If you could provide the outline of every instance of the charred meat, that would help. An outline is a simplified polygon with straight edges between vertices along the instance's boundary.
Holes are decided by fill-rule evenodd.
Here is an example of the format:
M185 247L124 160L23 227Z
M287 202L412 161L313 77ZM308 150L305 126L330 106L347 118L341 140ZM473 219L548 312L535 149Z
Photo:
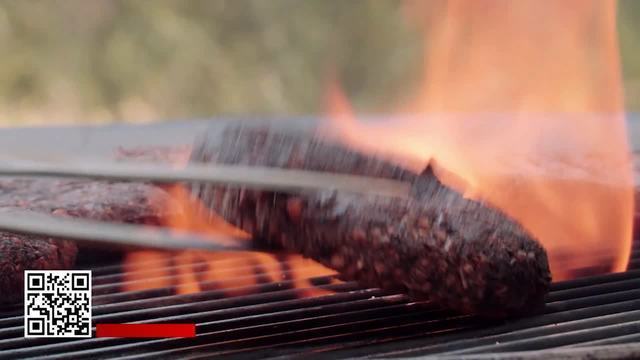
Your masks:
M328 142L312 136L279 132L269 128L232 127L220 137L206 137L194 147L191 161L227 165L238 164L361 175L406 181L412 184L412 196L408 199L327 191L296 193L280 193L233 187L192 184L192 195L231 223L252 234L259 244L298 252L338 271L345 280L355 280L366 286L406 292L417 299L427 299L452 310L495 317L531 313L542 307L551 279L546 252L537 241L517 223L501 212L485 204L463 198L459 193L443 185L429 168L419 175L383 160L358 153L338 144Z
M10 179L0 181L0 211L9 212L13 209L38 212L61 216L66 216L113 222L121 222L145 224L160 224L165 210L164 204L168 201L168 194L155 186L137 183L114 183L77 180L35 179ZM22 299L23 293L24 270L49 270L74 268L78 246L71 241L46 237L0 232L0 303L12 303Z

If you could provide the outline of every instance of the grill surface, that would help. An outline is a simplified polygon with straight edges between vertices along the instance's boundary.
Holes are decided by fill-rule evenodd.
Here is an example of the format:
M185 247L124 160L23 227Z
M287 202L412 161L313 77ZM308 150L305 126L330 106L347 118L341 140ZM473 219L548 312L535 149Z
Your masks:
M74 340L26 339L22 337L22 312L20 308L6 309L0 314L0 358L36 357L50 359L89 358L124 358L128 359L206 357L221 355L253 358L309 354L334 358L365 356L457 355L547 349L557 347L577 347L618 344L640 341L640 255L637 241L633 253L634 265L626 272L578 279L554 284L543 315L506 322L489 324L472 316L460 316L432 307L428 304L411 302L403 295L384 293L376 289L361 288L352 283L329 284L329 276L312 279L319 288L335 290L335 294L316 297L298 298L300 291L293 288L286 272L283 281L266 282L244 288L248 295L225 297L222 290L211 290L189 295L176 295L171 287L140 291L123 291L125 281L121 265L93 267L94 303L94 322L196 322L198 336L194 339L113 339L101 338ZM220 271L230 270L223 259L209 264ZM159 268L168 273L171 280L178 278L176 266ZM144 273L158 269L157 262L144 263ZM191 264L191 269L197 269L199 264Z
M579 349L633 357L638 355L637 343L640 339L640 241L635 241L628 272L588 277L553 284L544 314L510 321L490 323L472 316L461 316L433 307L427 303L409 301L405 296L358 287L355 283L333 283L330 276L314 278L312 282L316 287L336 292L331 295L300 297L302 290L294 288L286 258L280 261L282 280L275 282L266 281L264 275L258 284L243 288L244 296L227 297L222 290L207 290L196 294L176 295L173 287L139 291L127 291L122 287L126 280L121 262L78 267L93 269L94 322L196 322L198 337L187 339L23 339L21 306L0 308L0 357L9 359L34 357L46 359L99 358L146 359L157 358L207 358L215 356L256 358L300 356L343 358L364 356L375 357L402 357L432 355L487 355L495 358L497 353L552 349L566 355L568 350L579 356ZM151 261L144 264L144 272L161 271L166 280L176 281L179 267L187 266L198 272L205 264L171 265ZM216 270L250 274L256 269L240 269L231 262L218 260L208 264ZM633 344L622 347L600 348L600 345Z

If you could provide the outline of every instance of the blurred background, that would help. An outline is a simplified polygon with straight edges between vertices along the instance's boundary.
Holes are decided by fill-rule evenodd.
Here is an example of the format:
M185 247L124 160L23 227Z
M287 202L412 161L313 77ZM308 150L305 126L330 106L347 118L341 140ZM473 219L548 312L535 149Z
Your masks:
M334 69L358 110L366 112L382 111L411 88L421 61L421 44L414 29L407 25L398 0L272 0L157 0L153 1L77 0L7 0L0 3L0 126L70 123L142 122L230 115L295 115L319 113L323 107L323 94L330 70ZM620 0L619 5L619 30L627 110L640 111L640 0Z

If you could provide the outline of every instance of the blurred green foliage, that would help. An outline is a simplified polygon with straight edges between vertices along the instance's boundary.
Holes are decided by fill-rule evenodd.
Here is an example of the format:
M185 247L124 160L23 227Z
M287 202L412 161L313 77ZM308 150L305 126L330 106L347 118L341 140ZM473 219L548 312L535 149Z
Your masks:
M316 113L322 109L323 90L331 69L337 69L338 76L357 106L368 111L376 111L404 92L398 90L414 84L415 70L421 54L415 32L406 25L398 0L140 0L5 0L0 3L0 124L14 124L30 122L137 121L201 117L226 114L288 115ZM634 0L622 0L620 7L620 31L628 108L640 109L640 3Z
M625 88L626 106L630 111L640 112L640 1L634 0L619 0L618 25L620 46L622 59L623 79Z

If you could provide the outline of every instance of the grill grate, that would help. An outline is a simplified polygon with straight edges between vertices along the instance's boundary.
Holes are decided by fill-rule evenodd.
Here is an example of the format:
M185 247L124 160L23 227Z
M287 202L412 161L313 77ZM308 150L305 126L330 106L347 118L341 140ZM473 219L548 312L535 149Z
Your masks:
M456 355L546 349L556 347L575 347L626 343L640 340L640 241L635 243L630 268L627 272L582 278L553 284L544 314L508 322L489 323L473 316L461 316L436 308L425 302L412 302L403 295L385 293L377 289L365 289L352 282L334 283L331 276L313 277L312 282L317 288L335 291L332 295L299 298L302 290L294 288L290 274L284 271L282 280L277 282L266 281L239 289L247 295L227 297L224 290L206 290L196 294L176 295L172 287L138 291L126 291L122 288L126 279L122 265L101 266L94 268L94 322L196 322L198 337L186 339L26 339L22 337L22 308L4 308L0 315L0 357L13 359L35 357L46 359L95 358L124 358L128 359L206 357L217 355L244 357L270 357L311 354L338 357L369 356L407 356L433 354ZM174 274L180 266L166 267L162 263L146 262L139 274L151 274L158 268L167 274ZM213 267L220 270L245 270L236 263L218 259ZM197 262L187 265L194 269L201 268L203 264ZM286 269L286 259L279 264ZM177 275L166 275L170 280Z
M384 293L376 289L363 289L353 283L332 284L330 275L313 279L318 288L335 290L335 295L299 298L300 290L293 288L293 280L287 276L279 282L264 282L243 288L249 295L226 297L223 291L211 289L193 295L176 295L172 287L141 291L123 291L124 267L116 260L105 263L100 257L89 259L79 267L92 269L94 276L94 321L125 322L196 322L198 336L194 339L26 339L22 337L22 305L0 308L0 358L13 359L24 358L65 359L123 358L130 359L210 358L215 355L242 358L272 358L298 356L345 358L363 356L386 357L403 357L428 355L477 356L487 355L494 359L500 353L557 348L557 352L582 349L593 346L640 342L640 241L635 241L629 268L625 273L594 276L553 284L544 314L511 321L490 323L471 316L459 316L420 302L412 302L403 295ZM0 133L3 145L13 154L23 154L26 159L34 152L65 159L83 154L91 159L110 158L115 146L166 145L181 141L187 142L204 129L224 125L221 118L214 122L166 123L143 126L117 126L101 128L37 129L9 129ZM315 124L315 119L287 121L285 126L306 129ZM637 348L614 348L608 354L638 354ZM144 263L144 269L170 271L160 263ZM218 269L242 270L220 260L214 266ZM190 264L195 270L202 264Z

